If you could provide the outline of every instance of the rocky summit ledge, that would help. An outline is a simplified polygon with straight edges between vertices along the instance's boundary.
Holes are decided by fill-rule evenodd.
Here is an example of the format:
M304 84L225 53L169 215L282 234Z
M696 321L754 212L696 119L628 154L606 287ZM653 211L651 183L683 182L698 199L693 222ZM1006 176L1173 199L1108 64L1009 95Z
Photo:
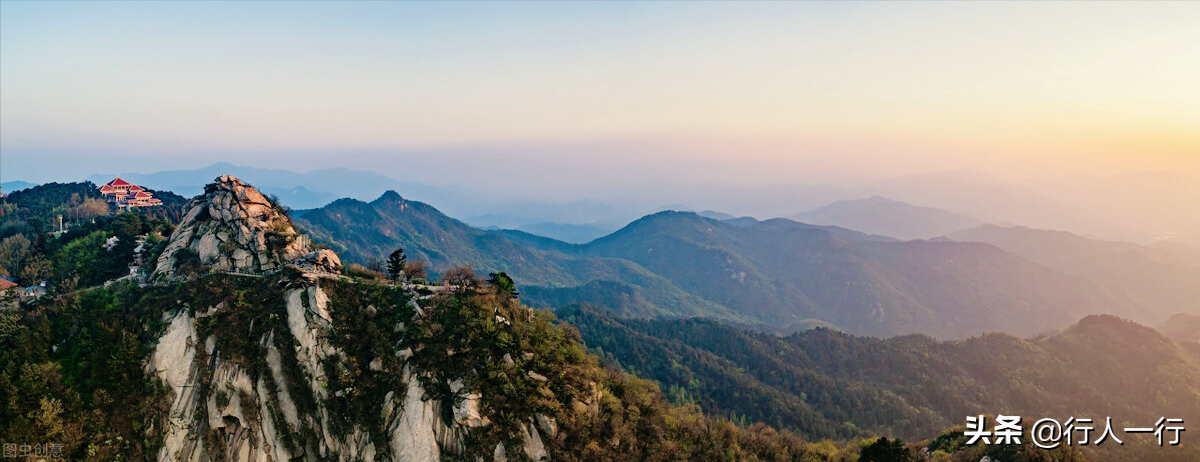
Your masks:
M171 280L213 272L260 273L276 270L284 265L313 266L324 272L339 272L341 264L336 254L328 250L314 252L308 239L299 232L282 207L270 200L253 187L230 175L223 175L204 187L204 193L190 200L185 206L185 213L157 262L152 280Z

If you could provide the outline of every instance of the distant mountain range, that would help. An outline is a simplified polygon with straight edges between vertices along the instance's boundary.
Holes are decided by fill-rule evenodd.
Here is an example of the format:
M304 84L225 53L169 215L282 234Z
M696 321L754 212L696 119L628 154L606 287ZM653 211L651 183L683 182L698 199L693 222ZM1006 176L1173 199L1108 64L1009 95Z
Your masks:
M946 235L953 232L983 224L982 220L966 215L932 207L920 207L878 196L873 196L866 199L839 201L818 209L800 213L789 217L797 221L821 225L837 226L864 232L889 236L904 240L925 239Z
M701 316L775 332L789 332L824 323L860 335L928 334L943 338L958 338L996 330L1024 336L1059 328L1090 313L1114 313L1156 324L1172 312L1150 304L1151 296L1108 291L1097 279L1100 275L1071 273L983 243L940 241L901 242L886 237L780 219L733 224L682 212L663 212L643 217L616 232L585 244L573 244L517 231L482 231L453 219L426 204L407 200L392 191L369 203L346 198L306 213L296 221L319 241L327 242L349 261L381 258L400 246L411 256L430 261L435 272L454 264L469 263L481 272L506 271L518 281L524 300L544 307L586 302L610 307L623 317ZM1180 300L1193 284L1173 278L1159 289Z
M1058 327L1089 313L1116 313L1154 325L1174 313L1199 313L1197 279L1200 258L1175 240L1149 246L1098 241L1074 234L978 225L985 218L878 197L837 202L794 217L821 225L809 225L781 219L758 220L710 210L694 213L665 212L649 215L622 226L615 223L569 223L596 216L619 217L624 209L600 202L580 201L557 204L525 204L532 215L550 214L566 221L533 221L537 216L517 217L519 210L497 207L491 220L509 220L514 230L473 228L422 202L403 199L396 193L375 196L378 185L399 183L379 173L330 168L306 173L218 164L203 169L122 176L150 188L188 191L224 172L236 171L266 192L279 194L285 205L323 202L337 191L355 191L360 199L341 199L297 213L298 221L353 262L382 257L398 246L432 263L435 272L457 263L470 263L481 271L507 271L517 279L526 300L547 307L587 301L613 308L624 317L705 316L759 329L787 332L825 324L866 336L917 333L956 338L995 329L1024 335ZM877 183L878 187L935 200L937 196L923 182L947 182L936 174ZM962 197L940 200L943 204L992 197L979 191L1008 188L986 177L961 180ZM400 183L450 205L472 202L461 194L431 186ZM903 239L948 235L957 242L894 242L892 237ZM1011 207L1042 196L1010 193ZM110 175L96 175L95 181L111 180Z
M0 183L0 191L6 194L20 190L29 188L37 185L38 184L21 181L10 181L6 182Z
M877 196L920 206L936 208L973 217L991 224L1063 230L1090 237L1146 243L1155 239L1168 238L1200 247L1200 214L1179 213L1200 203L1200 179L1165 172L1103 177L1056 177L1009 181L981 171L958 170L905 175L857 184L792 184L713 188L687 192L686 202L725 212L762 217L788 217L802 210L813 210L835 202Z
M593 201L577 201L563 204L519 203L500 206L498 210L505 210L521 207L523 212L515 212L511 214L493 213L467 218L462 221L479 228L490 230L516 230L575 244L583 244L612 233L634 220L647 214L665 211L693 211L682 203L654 208L652 212L632 214L628 211L606 204ZM736 217L730 214L709 210L697 212L698 215L720 221L755 222L753 217ZM560 221L556 222L542 221L546 217L552 217Z
M1103 177L1076 176L1029 179L1019 183L1022 187L1046 197L1054 197L1058 202L1095 217L1104 217L1124 227L1150 234L1134 238L1138 242L1146 242L1152 239L1186 242L1193 246L1200 246L1200 213L1194 212L1200 202L1200 179L1169 172L1145 172ZM1048 227L1088 234L1099 234L1093 231L1060 227ZM1046 228L1031 222L1015 221L1021 225Z
M124 178L153 188L171 190L188 197L198 193L200 186L220 174L235 174L295 209L317 208L344 196L369 201L388 189L399 191L406 197L433 204L446 213L479 228L518 229L579 244L614 231L640 216L663 210L706 210L700 214L723 221L733 217L792 217L801 221L834 225L905 239L928 238L970 226L986 223L1068 231L1082 236L1145 243L1162 240L1200 247L1200 214L1178 213L1200 202L1200 180L1170 173L1149 173L1111 177L1064 177L1007 181L979 171L948 171L906 175L858 184L790 184L755 186L686 187L652 184L636 188L627 187L602 193L550 199L503 194L485 185L436 186L411 180L401 181L379 172L338 168L299 173L289 170L254 168L221 163L199 169L141 173L120 172ZM118 173L91 176L87 179L102 185ZM910 205L918 210L898 211L901 206L884 202L889 200ZM21 185L4 186L6 191Z
M567 242L579 244L589 242L610 233L615 230L608 226L595 224L577 224L540 222L518 226L516 230Z
M409 257L428 261L436 273L454 265L469 264L482 273L504 271L512 275L527 293L540 289L550 292L558 288L589 289L588 282L607 281L606 289L594 291L596 297L618 297L622 291L636 293L635 297L625 303L605 303L627 316L710 316L730 320L740 320L739 316L725 308L684 291L665 279L631 262L614 259L579 258L529 245L525 242L544 240L547 247L571 244L518 231L482 231L447 216L427 204L403 199L397 193L390 191L371 202L342 199L297 217L296 222L317 241L328 243L348 261L364 261L385 256L397 248L403 248ZM615 302L616 298L589 298L609 302ZM511 238L515 235L524 236L525 243Z
M1101 241L1084 238L1067 232L1039 230L1022 227L1004 227L986 225L960 231L949 236L955 240L988 243L1063 273L1086 278L1097 282L1097 289L1103 291L1113 298L1131 300L1136 304L1151 307L1162 313L1187 312L1200 313L1200 256L1130 243Z
M586 242L612 232L639 215L635 212L598 201L582 200L560 203L521 201L497 201L478 193L415 182L400 181L377 172L342 168L321 169L302 173L276 168L268 169L240 166L228 163L218 163L200 169L137 173L132 172L92 175L88 180L101 185L118 176L137 184L157 189L171 190L188 197L199 194L203 186L218 176L228 174L237 176L266 194L276 196L285 205L293 209L304 210L318 208L341 198L369 200L388 190L402 190L407 197L436 204L447 212L479 228L517 229L570 242ZM12 182L14 189L29 184L22 182Z
M151 188L171 190L188 197L200 194L204 186L220 175L234 175L253 185L265 194L277 196L283 204L295 209L305 209L319 207L342 197L367 198L376 197L388 189L400 189L413 196L440 203L452 203L462 197L445 189L418 183L402 182L376 172L338 168L321 169L302 173L281 169L270 169L247 167L226 163L217 163L201 169L165 171L153 173L139 173L125 172L89 176L88 180L102 185L117 176L134 183Z
M1181 313L1171 317L1166 321L1159 325L1156 329L1164 335L1177 341L1186 342L1200 342L1200 319L1200 315L1190 315ZM1200 347L1200 343L1196 344Z

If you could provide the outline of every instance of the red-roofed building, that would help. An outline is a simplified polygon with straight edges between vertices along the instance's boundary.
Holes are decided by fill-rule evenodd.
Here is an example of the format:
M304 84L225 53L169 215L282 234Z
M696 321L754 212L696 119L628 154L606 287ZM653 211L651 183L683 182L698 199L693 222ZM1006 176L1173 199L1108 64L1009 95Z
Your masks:
M161 200L154 198L153 195L142 187L135 185L117 177L117 178L102 186L99 189L101 193L110 203L119 208L155 206L162 204Z

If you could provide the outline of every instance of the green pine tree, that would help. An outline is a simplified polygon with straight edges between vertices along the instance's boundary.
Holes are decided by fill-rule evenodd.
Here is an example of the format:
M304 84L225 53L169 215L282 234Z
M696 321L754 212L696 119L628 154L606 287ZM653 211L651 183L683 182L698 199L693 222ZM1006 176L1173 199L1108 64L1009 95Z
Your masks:
M401 248L392 252L389 256L387 262L387 270L389 277L393 280L397 280L404 269L406 258Z

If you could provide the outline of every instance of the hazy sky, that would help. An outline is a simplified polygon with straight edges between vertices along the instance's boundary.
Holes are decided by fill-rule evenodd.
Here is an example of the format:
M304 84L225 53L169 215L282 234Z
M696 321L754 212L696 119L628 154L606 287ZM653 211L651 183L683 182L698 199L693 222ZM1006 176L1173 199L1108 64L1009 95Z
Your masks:
M665 180L698 183L728 178L743 182L817 181L975 167L1007 177L1158 171L1200 175L1200 2L885 2L710 2L452 3L382 2L24 2L0 1L0 180L75 180L92 173L192 168L220 161L303 170L329 166L370 167L401 179L447 184L446 171L473 183L513 173L518 180L550 176L557 183Z

